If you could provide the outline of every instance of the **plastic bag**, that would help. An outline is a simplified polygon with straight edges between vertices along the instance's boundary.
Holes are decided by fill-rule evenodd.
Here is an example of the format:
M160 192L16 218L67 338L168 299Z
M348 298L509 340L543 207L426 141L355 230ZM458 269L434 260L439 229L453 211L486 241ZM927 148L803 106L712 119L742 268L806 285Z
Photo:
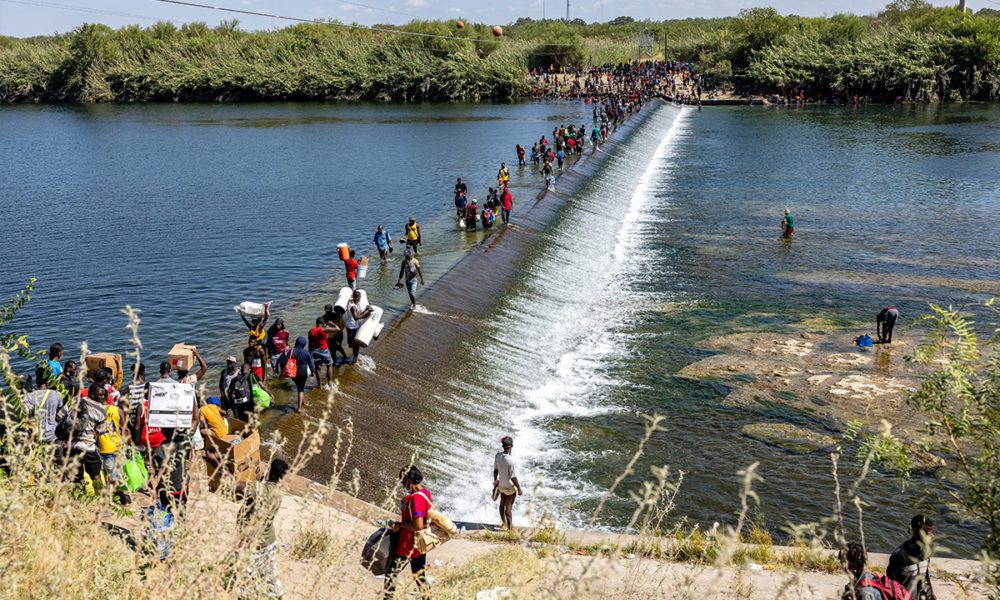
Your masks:
M271 395L259 385L255 384L252 387L252 393L255 403L262 409L266 409L270 407L271 401Z
M234 310L243 314L249 317L263 317L265 310L270 306L271 302L263 303L258 303L247 301L245 301L234 307Z
M137 452L129 450L127 459L123 465L123 469L125 476L125 482L123 486L130 492L134 492L142 488L149 479L149 474L142 456Z

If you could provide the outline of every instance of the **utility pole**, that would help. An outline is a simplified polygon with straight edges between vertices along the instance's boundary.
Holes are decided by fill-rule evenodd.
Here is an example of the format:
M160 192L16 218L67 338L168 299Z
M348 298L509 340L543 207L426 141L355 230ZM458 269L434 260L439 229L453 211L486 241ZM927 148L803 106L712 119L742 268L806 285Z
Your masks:
M960 0L959 5L960 10L963 14L964 15L966 13L967 9L967 0Z
M570 20L570 0L567 0L566 5L566 22L568 23Z
M546 18L545 3L545 0L542 0L542 13L543 13L542 18L543 22Z

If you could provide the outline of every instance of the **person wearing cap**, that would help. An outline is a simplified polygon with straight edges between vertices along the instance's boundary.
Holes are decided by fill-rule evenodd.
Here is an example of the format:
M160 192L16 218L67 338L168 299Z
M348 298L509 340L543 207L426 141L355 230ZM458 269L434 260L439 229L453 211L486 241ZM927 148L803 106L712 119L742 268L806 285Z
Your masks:
M236 418L245 422L249 421L255 410L255 405L252 392L255 379L252 373L250 364L243 362L236 376L232 378L227 389L228 402L224 409L231 410ZM271 391L262 385L269 395Z
M417 250L418 246L421 245L421 237L419 225L415 222L415 217L410 216L408 222L405 226L405 236L404 240L406 245L412 252L415 255L419 254Z
M911 519L911 537L894 550L890 556L889 562L886 570L886 576L895 581L907 589L912 598L920 600L935 600L935 596L931 582L931 575L929 571L929 560L933 552L932 544L934 529L934 524L931 518L918 514Z
M782 238L789 239L794 237L794 218L789 209L784 209L784 216L782 220Z
M411 304L411 309L416 309L416 301L417 279L419 278L420 285L424 285L424 279L419 262L412 254L411 250L407 248L404 253L404 260L401 265L397 282L395 287L399 288L403 287L403 278L405 274L405 283Z
M232 355L227 358L225 367L221 370L219 382L219 396L226 409L232 408L233 399L230 398L229 391L232 383L240 373L239 364L236 357Z
M513 529L512 518L512 508L517 495L524 495L516 475L515 463L512 457L513 440L511 436L506 436L501 439L502 451L497 453L494 460L493 479L494 496L499 495L500 502L499 507L502 528L509 530Z
M215 396L210 396L200 410L203 425L202 430L203 435L210 434L217 438L221 438L229 433L228 425L221 411L221 399Z

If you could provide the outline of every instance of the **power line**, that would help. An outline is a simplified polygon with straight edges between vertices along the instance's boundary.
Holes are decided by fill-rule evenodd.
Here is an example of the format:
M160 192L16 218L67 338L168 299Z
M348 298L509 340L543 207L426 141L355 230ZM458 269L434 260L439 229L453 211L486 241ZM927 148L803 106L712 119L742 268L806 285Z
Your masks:
M420 19L423 18L417 15L389 8L385 8L373 6L357 2L345 0L336 0L338 3L356 6L370 9L380 11L397 14L410 17L414 19Z
M495 40L467 37L449 36L377 27L368 27L359 25L328 21L320 19L313 19L226 7L215 6L182 0L152 0L157 2L251 16L305 23L312 23L361 30L400 35L407 35L425 38L453 40L477 43L485 43L496 44L500 40ZM0 0L4 2L42 8L50 8L74 11L107 16L116 16L154 21L163 20L169 20L131 13L73 5L62 4L43 0ZM560 47L570 45L563 43L547 43L535 45L549 47ZM344 2L350 4L357 4L361 6L368 6L358 3Z
M183 0L151 0L155 2L212 10L229 13L306 23L313 23L338 27L391 34L412 36L435 39L453 40L477 43L496 44L501 42L497 39L488 39L442 35L372 26L373 27L331 21L315 18L307 18L248 10L221 6L216 6ZM566 43L544 43L535 46L560 47L573 45Z
M498 40L471 38L424 33L377 27L368 27L360 25L326 21L321 19L312 19L293 16L269 13L219 6L215 6L182 0L152 0L156 2L218 11L230 13L305 23L314 23L346 28L402 35L409 35L427 38L455 40L482 43L499 43Z
M108 16L116 16L153 21L161 20L154 17L103 9L74 5L70 5L37 0L0 0L0 2L4 2L42 8L49 8L73 11Z

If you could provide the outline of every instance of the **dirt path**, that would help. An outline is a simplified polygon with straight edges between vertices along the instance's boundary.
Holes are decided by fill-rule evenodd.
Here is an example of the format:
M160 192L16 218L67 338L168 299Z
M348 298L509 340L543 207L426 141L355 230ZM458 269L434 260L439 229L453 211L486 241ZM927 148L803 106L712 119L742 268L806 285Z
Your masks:
M514 544L486 541L473 534L465 534L433 551L427 566L435 598L479 598L486 600L505 598L653 598L691 595L706 598L794 598L811 599L838 598L846 577L837 574L784 571L754 565L721 567L638 558L631 554L595 556L583 549L603 544L625 548L635 537L593 533L567 532L562 545L542 547L538 544ZM377 598L384 580L370 576L359 564L361 546L375 528L369 520L389 516L385 511L340 492L331 491L294 475L283 483L285 495L275 523L279 543L278 564L286 598ZM194 527L235 523L237 504L206 491L195 491L187 523ZM979 564L973 561L939 559L935 567L949 573L950 580L935 584L939 599L986 597L982 589L964 590ZM413 597L413 585L406 576L400 578L400 597ZM216 547L205 551L220 552L235 541L222 535L215 539ZM884 565L888 557L872 554L871 563Z

